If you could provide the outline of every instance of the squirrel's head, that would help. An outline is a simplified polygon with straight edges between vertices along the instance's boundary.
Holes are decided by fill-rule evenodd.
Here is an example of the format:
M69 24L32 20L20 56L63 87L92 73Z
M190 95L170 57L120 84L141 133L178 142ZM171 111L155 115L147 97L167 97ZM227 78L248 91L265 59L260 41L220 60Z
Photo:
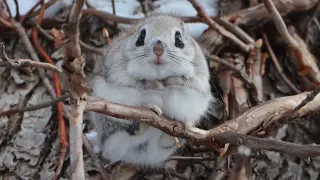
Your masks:
M194 62L197 47L195 47L196 43L189 34L183 22L179 19L169 16L152 16L137 24L132 34L128 38L127 44L125 45L125 49L122 50L128 62L127 71L128 69L129 74L138 79L153 80L159 80L164 79L170 76L189 76L194 74Z

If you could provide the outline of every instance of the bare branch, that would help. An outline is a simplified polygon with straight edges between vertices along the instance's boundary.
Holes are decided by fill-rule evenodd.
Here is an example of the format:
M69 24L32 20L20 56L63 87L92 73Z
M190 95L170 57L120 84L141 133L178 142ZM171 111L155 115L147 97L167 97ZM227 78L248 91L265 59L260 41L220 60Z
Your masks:
M302 74L312 82L318 85L320 84L320 71L317 65L313 56L308 50L305 44L302 40L300 41L299 42L300 37L296 36L296 40L290 35L284 22L275 6L271 0L264 0L264 2L265 6L270 13L275 24L282 38L283 39L287 46L287 54L288 54L295 64L299 74Z
M239 75L242 80L244 81L251 91L250 91L252 95L252 99L255 105L260 103L260 101L258 97L258 91L256 86L252 80L245 74L240 70L238 69L234 66L225 60L219 58L219 57L212 55L208 55L206 52L206 57L207 57L214 62L215 62L224 66L229 69L233 71L238 75Z
M96 53L100 55L103 55L103 50L89 45L90 44L87 44L84 42L80 40L80 44L82 48L83 47L85 50L90 51L94 53ZM48 39L52 41L54 41L54 37L49 34L48 32L38 25L36 25L37 30Z
M82 133L83 115L86 105L85 103L79 103L79 105L73 106L72 109L72 117L69 122L70 122L70 169L72 177L72 179L83 180L85 179L83 156L83 152L82 147L83 144L82 139Z
M193 157L177 156L172 156L171 155L170 160L187 160L191 161L189 160L194 161L213 161L217 160L217 157Z
M40 60L33 47L25 30L21 24L17 22L13 22L12 24L13 24L21 39L26 49L32 60L39 62L40 62ZM37 69L44 86L45 86L52 97L56 97L56 95L53 87L52 84L47 77L43 69L39 69L39 68Z
M20 13L19 8L19 4L17 0L14 0L14 1L16 8L16 15L17 19L20 19Z
M271 18L271 15L265 7L263 3L258 4L258 5L232 13L221 18L230 22L234 22L234 24L239 26L241 25L252 26L258 23L265 22ZM315 6L318 2L318 0L284 0L286 1L280 0L275 0L273 1L277 9L283 17L291 13L298 12L306 11L309 10Z
M229 131L231 132L225 132L218 134L215 135L214 139L220 143L226 144L224 143L229 143L236 146L243 145L244 145L255 151L263 150L274 151L284 153L295 156L304 157L315 157L320 156L320 145L303 145L287 142L271 139L263 138L259 138L246 135L244 135L233 132Z
M10 18L12 18L11 10L10 9L8 5L7 0L5 0L3 1L5 5L8 12Z
M268 11L270 12L276 26L281 36L286 44L289 44L294 46L298 46L298 43L290 36L285 24L281 17L280 13L277 10L275 6L272 2L271 0L264 0L264 3Z
M33 111L44 108L55 105L59 102L60 102L68 98L71 95L68 93L58 98L54 99L51 101L36 105L27 107L22 107L12 108L8 110L4 110L0 111L0 117L2 116L6 116L11 114L24 112L27 111Z
M248 52L249 52L252 47L253 46L248 45L244 43L233 34L225 29L223 28L212 20L208 15L203 8L197 1L198 0L189 0L190 4L191 3L198 13L199 16L203 18L203 19L209 26L211 28L217 31L223 35L224 36L231 40L240 47L243 51Z
M104 168L103 167L103 166L98 157L94 152L91 145L85 136L82 133L82 138L83 144L86 149L90 155L93 160L95 165L98 169L101 174L102 179L104 180L108 180L108 175L106 173Z
M301 91L297 89L293 83L290 80L284 73L282 68L273 50L271 46L268 38L266 34L264 33L262 33L263 38L265 43L270 56L280 76L280 77L286 84L291 90L292 91L297 94L300 93L301 93Z
M235 159L235 163L232 170L229 180L247 180L251 179L251 174L250 161L251 149L245 146L242 145L238 147L237 153Z
M69 85L71 96L72 116L69 122L70 126L70 163L71 175L72 179L83 180L85 179L83 156L83 152L82 148L83 144L82 139L82 134L83 114L87 104L87 96L86 77L84 73L85 59L81 56L81 52L79 36L79 23L81 16L81 12L85 2L85 0L74 0L69 17L68 23L65 27L65 34L69 41L64 45L65 55L67 60L63 62L63 68L66 74L69 79Z
M53 70L61 74L62 70L55 66L48 63L37 62L29 59L10 59L10 60L6 62L7 61L0 61L0 67L20 68L26 67L27 66L40 68L49 70Z
M97 100L102 98L90 97L95 100L90 100L86 110L104 114L121 119L134 120L148 124L161 130L175 137L180 137L185 138L197 144L200 144L206 146L212 146L215 136L215 135L223 132L232 131L241 134L249 134L257 130L265 128L274 122L281 119L287 112L292 110L304 100L308 93L304 93L293 96L290 96L279 98L273 100L254 107L250 109L237 118L227 121L214 128L207 131L198 131L187 129L182 122L170 120L163 116L158 116L151 110L144 108L140 108L112 103L108 101L101 100ZM294 117L301 117L307 114L320 110L320 94L315 99L302 108L298 110Z
M287 113L288 115L284 118L288 119L295 115L296 112L310 102L314 100L314 99L320 92L320 86L318 86L309 94L308 94L306 98L296 107L291 111Z

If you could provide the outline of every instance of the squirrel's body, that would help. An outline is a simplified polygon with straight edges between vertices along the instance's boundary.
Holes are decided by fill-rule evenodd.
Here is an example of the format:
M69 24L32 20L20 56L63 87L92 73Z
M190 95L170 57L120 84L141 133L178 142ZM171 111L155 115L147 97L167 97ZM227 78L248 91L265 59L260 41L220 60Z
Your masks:
M143 21L137 23L114 39L107 51L103 66L101 64L101 69L89 82L93 90L93 95L100 97L112 102L134 106L154 107L159 109L163 115L171 119L177 120L182 122L191 128L200 121L201 117L205 114L214 99L211 94L209 79L209 71L207 63L203 54L199 46L191 37L186 30L182 21L178 19L168 16L152 16ZM153 167L159 166L175 152L177 148L174 138L155 128L151 127L147 127L142 131L132 125L132 121L118 119L95 113L90 113L90 118L99 136L99 147L104 157L112 162L122 161L138 165ZM183 144L185 140L180 139L180 143Z

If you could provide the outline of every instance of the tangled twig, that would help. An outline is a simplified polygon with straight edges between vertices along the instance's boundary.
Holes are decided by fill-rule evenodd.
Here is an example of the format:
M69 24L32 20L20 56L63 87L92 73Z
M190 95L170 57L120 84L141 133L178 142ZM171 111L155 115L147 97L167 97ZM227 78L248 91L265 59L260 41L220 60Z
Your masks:
M0 116L7 116L11 114L23 112L29 111L33 111L44 108L55 105L59 102L60 102L68 98L69 98L70 94L68 93L63 95L58 98L54 99L51 101L36 105L32 106L24 107L10 108L12 109L4 110L0 111Z

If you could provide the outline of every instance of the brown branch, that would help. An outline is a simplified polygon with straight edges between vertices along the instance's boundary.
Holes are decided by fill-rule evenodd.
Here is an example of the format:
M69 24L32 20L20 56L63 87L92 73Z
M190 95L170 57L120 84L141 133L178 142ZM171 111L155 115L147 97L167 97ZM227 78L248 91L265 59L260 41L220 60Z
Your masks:
M5 27L9 29L13 29L14 28L12 24L4 19L5 18L0 17L0 23Z
M91 145L85 136L82 133L82 138L83 144L86 149L90 155L93 160L95 165L98 169L101 174L102 179L104 180L108 180L108 175L106 173L104 167L103 169L103 165L100 161L98 157L94 152L94 150L93 150Z
M65 121L63 117L64 111L62 102L58 102L60 103L57 103L57 119L59 123L59 131L60 147L60 151L58 163L54 177L52 179L54 180L59 178L63 165L68 146L67 134L66 133ZM36 28L32 28L32 40L34 44L35 47L41 55L48 63L53 65L55 64L54 62L48 54L40 44L38 38L38 32ZM59 98L61 95L61 89L59 79L59 77L57 73L53 73L53 78L56 96ZM40 0L41 6L39 15L36 24L38 26L40 25L43 19L46 7L45 4L44 0Z
M258 5L245 9L236 12L222 17L220 18L230 22L235 22L234 25L245 25L249 26L263 21L271 18L271 16L266 9L262 3L258 4ZM275 0L275 4L280 13L284 16L290 13L306 11L314 7L318 2L318 0L289 0L285 1L281 0ZM128 18L119 16L115 16L111 13L106 12L94 9L94 8L83 9L83 15L91 15L95 16L99 18L105 22L114 22L126 24L131 24L136 21L141 19ZM201 18L194 16L183 16L178 18L182 20L189 23L195 23L204 22ZM219 18L215 17L210 17L215 21L219 23Z
M32 60L39 62L40 62L40 60L35 51L31 43L25 30L20 23L16 22L12 22L13 26L14 24L15 29L18 33L26 49ZM49 80L46 75L46 74L43 69L39 69L39 68L37 69L44 85L47 89L50 95L55 98L56 96L54 89L51 82Z
M246 135L239 134L234 132L222 132L224 133L216 134L214 138L220 143L224 144L229 143L235 146L244 145L255 151L264 150L279 152L295 156L304 157L315 157L320 156L320 145L303 145L287 142L271 139L263 138L259 138Z
M17 0L14 0L14 1L16 8L16 18L19 19L20 19L19 5Z
M183 180L187 180L189 179L184 176L184 175L177 172L173 169L172 168L169 168L164 170L165 171L165 175L166 174L170 177L167 177L171 179L170 180L172 179L173 180L173 177L172 176L176 177Z
M257 96L259 100L259 101L263 101L263 81L261 73L260 75L261 67L261 63L262 65L261 58L261 50L263 43L262 39L258 39L255 43L255 55L253 59L254 59L253 70L253 74L254 74L253 78L253 82L257 88Z
M87 44L84 42L80 40L80 45L84 50L88 51L101 55L103 55L103 50L92 46L88 44Z
M5 0L3 1L5 5L8 12L10 18L12 18L11 10L10 9L8 5L7 0Z
M253 38L252 38L244 31L236 25L231 23L230 22L225 20L226 19L212 18L213 19L218 23L228 30L232 32L236 35L242 40L246 42L244 43L254 44L255 42Z
M252 179L251 174L250 161L251 149L245 146L242 145L238 147L237 153L235 159L235 163L232 169L231 176L230 174L229 180L239 180Z
M97 54L102 55L103 55L103 50L92 46L87 44L84 42L80 40L80 46L84 48L85 50L90 51ZM36 25L37 30L49 40L54 41L54 37L49 34L48 32L38 25Z
M273 1L268 0L264 0L264 3L267 9L271 14L273 20L281 36L286 44L294 46L298 46L298 43L291 37L283 20L280 14L277 10L275 6L272 2Z
M266 34L263 31L262 36L263 38L265 43L270 56L272 61L274 64L280 76L280 77L286 84L291 90L292 91L296 94L297 94L301 93L290 80L284 73L282 68L273 50L271 46L268 38Z
M287 47L287 53L294 62L298 71L298 73L303 75L312 82L318 85L320 84L320 73L319 68L318 68L312 55L303 43L304 42L298 42L290 35L284 22L275 6L271 0L264 0L264 2L265 6L270 13L278 31L279 31L280 34Z
M111 22L109 21L127 24L130 24L141 19L128 18L119 16L116 16L110 13L98 10L94 8L90 8L88 9L84 9L83 11L83 15L91 15L95 16L99 18L105 22ZM254 41L248 34L238 27L222 19L220 19L216 17L209 17L212 19L223 26L224 27L235 34L240 38L247 43L254 43ZM183 16L181 17L177 17L179 18L185 22L191 23L200 22L204 22L199 17L187 16Z
M198 13L199 16L208 24L210 28L217 31L232 41L240 47L243 51L248 52L249 52L252 47L251 45L248 45L244 43L233 34L222 27L213 21L208 15L203 8L197 1L198 0L187 0L191 3Z
M290 111L299 105L304 100L308 93L302 93L297 95L278 98L254 107L245 112L240 116L234 119L225 122L214 128L207 131L194 131L186 128L181 122L170 120L163 116L159 116L149 109L129 106L112 103L108 101L100 100L96 97L90 97L93 99L89 101L86 110L91 111L122 119L131 120L136 120L157 128L170 135L176 137L181 137L189 140L197 144L199 144L212 147L215 135L223 132L232 131L241 134L249 134L260 129L264 129L274 122L281 119ZM315 99L297 111L292 118L301 117L314 112L318 112L320 109L320 95L316 95Z
M314 18L315 18L320 10L320 1L319 1L313 12L311 16L307 21L306 26L304 30L304 33L307 40L306 39L306 43L308 40L307 36L309 29L310 28Z
M82 138L82 134L83 114L87 104L87 96L86 77L84 73L85 59L81 56L81 52L79 36L79 25L81 16L81 12L85 2L85 0L74 0L69 17L68 23L65 27L65 37L69 39L64 45L65 55L67 60L63 62L63 68L66 74L69 79L69 85L71 96L72 117L69 122L70 126L70 171L72 179L83 180L85 179L84 165L83 158L83 152L82 148L83 144Z
M8 61L0 61L0 67L17 68L30 67L43 68L41 69L53 70L60 73L62 72L62 70L55 66L48 63L37 62L29 59L11 59Z
M268 12L263 3L261 3L257 5L246 9L241 10L225 16L221 18L230 22L234 22L234 24L239 26L243 25L248 26L252 26L259 23L269 20L271 18L271 14L269 13ZM318 0L285 0L287 1L279 0L274 0L274 3L277 9L280 13L283 16L296 12L300 12L309 10L315 6L318 2Z
M65 48L70 52L66 52L66 57L71 61L75 60L73 59L81 56L81 49L79 43L79 24L81 16L81 11L84 4L85 0L75 0L73 3L69 17L69 21L66 27L66 32L65 30L66 37L67 37L71 40L69 41L68 42L66 47ZM80 69L77 70L81 71Z
M295 115L296 112L310 102L314 100L314 99L320 92L320 86L318 86L309 94L308 94L306 98L296 107L291 111L287 113L289 115L286 118L288 119Z
M45 2L45 6L47 9L56 3L58 0L49 0L46 4ZM30 13L32 14L28 16L31 18L32 18L40 14L40 9L39 9L35 11L32 12L34 13ZM43 0L38 0L41 1Z
M34 11L43 1L44 0L39 0L25 15L24 14L20 20L20 23L23 23Z
M27 111L33 111L44 108L55 105L59 102L60 102L68 98L69 98L70 94L68 93L58 98L56 98L51 101L45 102L37 105L26 107L21 107L13 108L6 110L4 110L0 111L0 117L2 116L6 116L17 113L21 113Z
M196 161L213 161L217 160L217 157L192 157L176 156L172 156L171 155L170 160L181 160Z
M258 97L258 91L256 86L254 83L247 75L225 60L221 59L218 57L213 55L209 55L206 53L205 55L212 61L222 65L229 69L230 70L234 71L245 83L249 88L251 93L253 102L255 105L260 103L260 101Z

